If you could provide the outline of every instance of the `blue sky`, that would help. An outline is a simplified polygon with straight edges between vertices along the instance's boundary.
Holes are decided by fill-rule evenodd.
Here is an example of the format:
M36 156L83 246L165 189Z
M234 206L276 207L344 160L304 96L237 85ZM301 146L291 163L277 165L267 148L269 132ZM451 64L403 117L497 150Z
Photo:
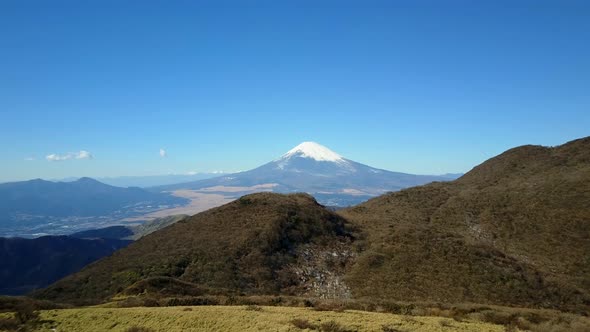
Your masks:
M353 160L391 170L423 174L463 172L506 149L523 144L557 145L590 134L590 3L586 1L382 1L48 1L5 0L0 3L0 181L77 176L108 176L246 170L276 158L302 141L316 141ZM50 161L45 157L53 154L68 160ZM88 160L81 151L86 151L94 157Z

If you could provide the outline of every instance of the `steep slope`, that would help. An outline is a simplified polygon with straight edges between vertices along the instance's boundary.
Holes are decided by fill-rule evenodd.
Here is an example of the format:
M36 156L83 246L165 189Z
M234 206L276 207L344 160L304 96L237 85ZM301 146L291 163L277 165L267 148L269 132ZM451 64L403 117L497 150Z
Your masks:
M122 188L110 186L89 178L82 178L73 182L54 182L37 179L29 181L0 184L0 234L15 234L26 229L46 224L53 219L103 217L114 215L124 216L133 213L137 210L144 210L154 206L167 206L184 204L188 200L162 193L154 193L138 188Z
M273 185L272 191L284 193L295 192L306 192L312 194L324 205L347 206L361 202L386 192L436 181L449 181L449 175L445 176L414 175L377 169L345 158L323 146L313 142L304 142L289 151L278 159L251 170L210 179L155 188L166 191L184 189L191 189L196 190L212 187L251 187L256 185L267 184Z
M211 293L238 294L302 294L311 291L296 268L311 262L304 262L303 251L320 253L325 250L334 250L350 240L344 220L321 206L310 195L298 194L284 195L264 193L245 196L236 201L191 217L142 238L131 245L38 293L38 297L62 301L80 301L93 302L105 300L129 288L139 293L154 280L160 285L192 285L196 288Z
M381 196L339 213L364 231L367 249L358 258L346 280L356 297L372 297L405 300L422 300L448 302L470 302L558 308L572 310L588 311L590 299L590 138L584 138L553 148L530 146L515 148L487 161L456 181L448 183L435 183Z
M44 287L70 274L78 271L87 264L109 255L113 252L128 245L131 241L108 239L85 240L64 236L46 236L35 239L9 238L0 238L0 294L11 295L18 295L26 293L32 290Z

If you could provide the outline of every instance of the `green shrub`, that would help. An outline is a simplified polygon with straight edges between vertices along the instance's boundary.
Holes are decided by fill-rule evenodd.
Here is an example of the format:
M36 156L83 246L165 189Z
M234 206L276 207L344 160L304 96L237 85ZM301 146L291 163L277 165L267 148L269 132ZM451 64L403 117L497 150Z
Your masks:
M16 310L15 317L19 324L33 324L39 321L39 313L35 311L35 307L32 303L28 301L24 301L16 306Z
M319 301L321 302L316 302L313 307L315 311L326 311L343 312L345 308L346 304L341 302L335 301L331 301L327 302Z
M385 332L401 332L403 331L389 325L383 325L382 327L382 331Z
M252 305L247 305L245 308L245 310L250 311L260 311L264 310L260 306L251 304Z
M12 317L0 317L0 331L15 331L18 329L19 325L16 319Z
M452 327L453 325L450 321L446 320L442 320L438 322L441 327Z
M254 204L253 203L253 202L250 198L246 197L240 197L242 198L238 198L240 199L238 200L240 204L245 206L250 205Z
M155 330L151 329L152 328L142 327L134 326L125 330L125 332L155 332Z
M340 324L334 321L328 321L330 322L325 322L321 324L320 325L320 331L325 332L347 332L351 331L347 329Z
M302 329L307 329L314 330L318 327L317 326L307 320L303 319L293 319L292 321L291 319L291 324L297 328Z

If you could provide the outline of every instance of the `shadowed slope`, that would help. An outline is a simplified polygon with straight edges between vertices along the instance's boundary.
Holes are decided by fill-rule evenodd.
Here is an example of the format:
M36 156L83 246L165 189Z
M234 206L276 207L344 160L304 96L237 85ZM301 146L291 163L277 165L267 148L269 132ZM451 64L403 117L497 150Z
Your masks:
M96 239L90 240L73 238L66 236L46 236L34 239L10 238L0 238L0 294L15 295L24 294L33 290L44 287L70 274L78 271L87 264L109 255L113 252L128 245L131 241L112 239Z

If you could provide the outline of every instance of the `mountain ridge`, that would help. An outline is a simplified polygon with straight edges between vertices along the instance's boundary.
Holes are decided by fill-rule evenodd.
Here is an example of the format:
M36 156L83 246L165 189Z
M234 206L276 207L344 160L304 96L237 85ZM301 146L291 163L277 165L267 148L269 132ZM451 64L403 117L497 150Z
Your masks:
M360 292L362 296L412 300L424 300L428 297L420 290L438 287L443 290L430 295L431 300L454 302L467 300L479 303L491 303L588 311L590 304L590 260L586 257L590 249L590 160L590 138L586 137L557 147L525 146L511 149L481 164L462 177L452 182L430 184L380 196L355 207L339 211L347 220L365 231L371 245L365 254L360 256L348 279ZM368 278L364 268L376 259L381 261ZM416 279L417 275L426 275L430 278ZM400 287L395 288L386 286L393 283ZM410 264L409 260L422 263Z
M36 296L63 301L82 302L108 298L144 280L157 277L174 278L197 285L205 291L229 294L274 294L278 293L301 294L306 293L309 281L301 281L294 267L300 258L301 250L332 248L350 240L351 236L342 218L319 205L312 196L304 194L287 194L257 193L248 195L228 204L200 213L139 239L124 250L116 252L111 256L97 262L77 273L67 277L48 288L37 292ZM93 281L87 282L90 275Z
M451 182L437 182L381 195L362 204L333 213L316 202L310 195L265 193L248 195L226 205L201 213L142 238L128 247L36 293L37 297L50 300L100 302L109 300L119 293L136 296L174 296L165 285L174 284L181 297L184 282L200 294L225 295L290 295L312 297L328 296L339 299L367 299L415 302L470 303L556 309L585 314L590 314L590 210L590 137L552 148L526 146L510 150L483 163L461 178ZM160 277L165 278L165 283L147 282ZM150 295L142 295L146 287L152 289Z

